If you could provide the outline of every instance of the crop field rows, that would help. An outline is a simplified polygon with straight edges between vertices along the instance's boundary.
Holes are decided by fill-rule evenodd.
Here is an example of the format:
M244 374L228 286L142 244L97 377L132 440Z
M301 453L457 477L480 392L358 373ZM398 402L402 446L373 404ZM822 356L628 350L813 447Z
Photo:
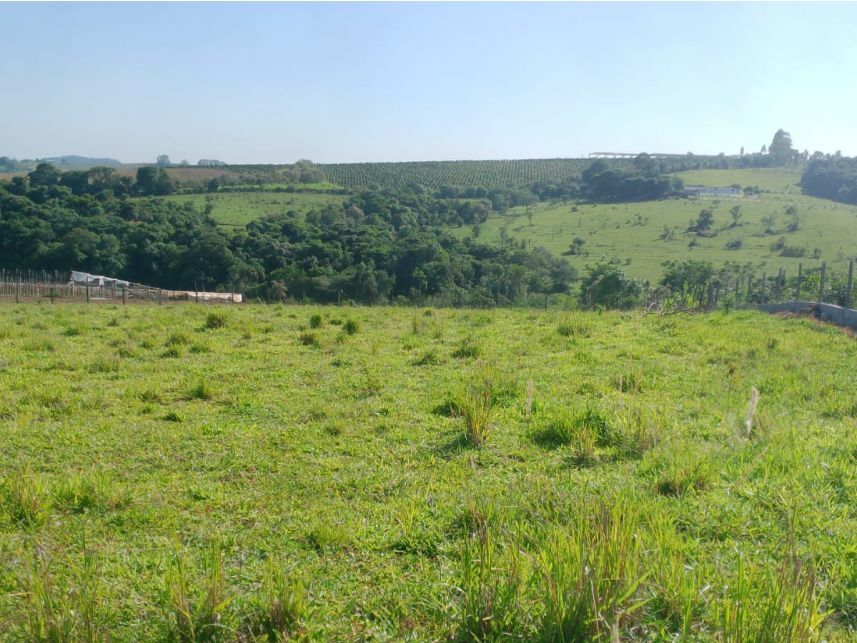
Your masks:
M857 341L834 328L747 312L689 316L499 310L473 311L297 306L247 306L216 310L174 306L134 306L0 305L0 638L70 640L276 640L276 636L315 640L644 640L849 641L857 624L857 416L852 377Z
M437 189L444 185L465 187L480 186L488 188L523 184L540 181L561 181L578 177L590 162L584 159L534 159L527 160L444 161L418 162L324 164L319 166L333 182L348 188L363 188L374 185L384 188L401 189L413 184L419 184L431 189Z

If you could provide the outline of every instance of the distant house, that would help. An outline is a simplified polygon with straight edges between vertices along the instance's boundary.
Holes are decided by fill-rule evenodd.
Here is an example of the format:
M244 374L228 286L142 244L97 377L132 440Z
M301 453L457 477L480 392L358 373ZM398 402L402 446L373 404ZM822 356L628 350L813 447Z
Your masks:
M683 193L688 196L709 197L718 197L741 196L741 192L740 189L733 187L711 187L700 185L685 185Z

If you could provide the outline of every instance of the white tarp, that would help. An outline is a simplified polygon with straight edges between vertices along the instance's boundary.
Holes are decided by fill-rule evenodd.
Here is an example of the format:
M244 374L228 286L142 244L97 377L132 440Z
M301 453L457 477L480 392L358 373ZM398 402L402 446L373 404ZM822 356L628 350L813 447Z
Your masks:
M70 282L78 284L93 286L130 286L130 282L113 278L86 273L78 271L71 271Z

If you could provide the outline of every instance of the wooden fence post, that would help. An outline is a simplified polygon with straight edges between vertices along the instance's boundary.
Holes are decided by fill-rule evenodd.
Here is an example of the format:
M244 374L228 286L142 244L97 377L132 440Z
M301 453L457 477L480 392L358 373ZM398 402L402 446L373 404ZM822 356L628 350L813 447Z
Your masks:
M765 303L766 285L766 273L763 271L761 281L761 286L760 303Z
M90 286L88 282L87 281L85 290L86 296L86 304L90 303Z
M849 268L847 282L847 286L845 298L845 307L850 309L851 303L851 298L853 278L854 263L854 259L849 260Z
M19 299L20 289L20 276L16 277L15 286L15 299L16 303L20 303L20 297Z
M746 303L751 303L752 288L753 276L752 272L747 279L747 288Z
M161 305L162 301L162 289L160 288L159 287L157 297L158 305Z
M124 284L121 285L122 301L123 305L127 304L126 303L126 289Z
M819 291L818 302L823 304L824 292L825 288L826 268L826 261L822 263L820 277Z

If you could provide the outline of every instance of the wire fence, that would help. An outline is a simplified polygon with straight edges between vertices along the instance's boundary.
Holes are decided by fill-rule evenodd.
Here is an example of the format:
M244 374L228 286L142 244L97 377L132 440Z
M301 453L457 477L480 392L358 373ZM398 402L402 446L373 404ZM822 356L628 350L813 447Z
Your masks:
M755 306L793 301L808 301L830 304L847 308L853 305L854 258L844 263L831 266L826 262L814 267L804 267L803 263L799 264L797 271L790 274L784 269L779 269L776 273L754 272L745 268L738 271L734 269L724 269L716 273L704 284L696 284L679 292L663 287L652 290L645 307L650 310L662 310L666 308L701 309L706 310L725 307Z
M240 303L244 300L240 293L216 293L201 291L185 291L164 289L136 283L126 283L109 280L106 284L77 283L68 279L66 273L42 271L16 271L0 269L0 298L13 299L17 302L30 301L73 301L91 303L105 302L118 304L145 303L193 302L198 303Z

